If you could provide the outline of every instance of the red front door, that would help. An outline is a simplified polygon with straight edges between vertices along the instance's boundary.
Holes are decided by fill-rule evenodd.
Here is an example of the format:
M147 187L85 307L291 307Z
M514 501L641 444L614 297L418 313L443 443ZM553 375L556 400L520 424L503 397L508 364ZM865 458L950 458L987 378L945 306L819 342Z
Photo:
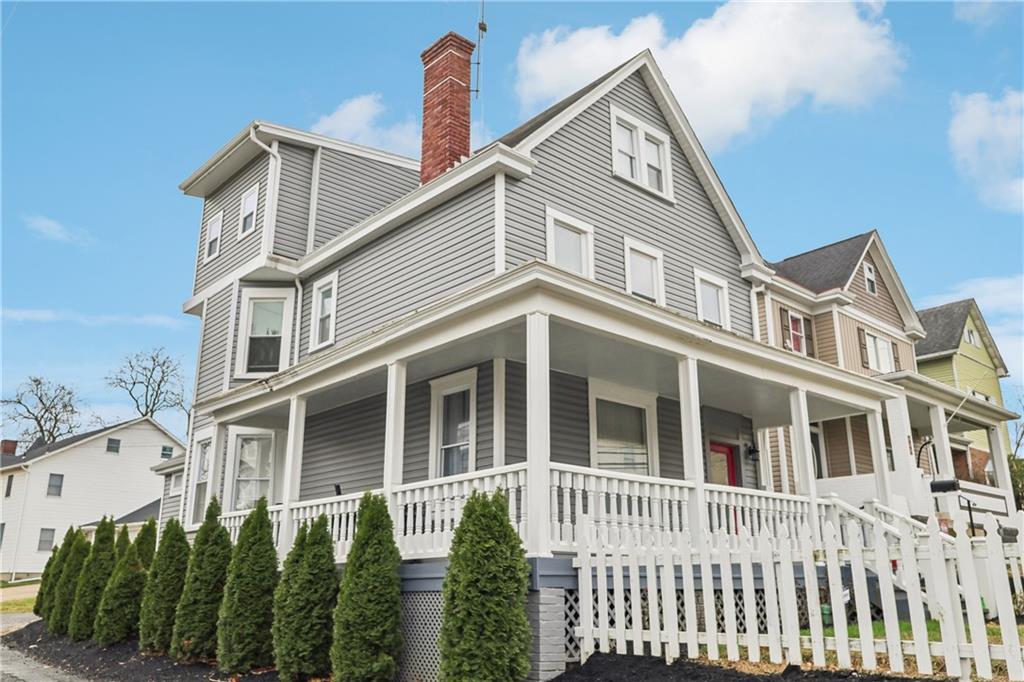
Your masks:
M738 485L734 448L733 446L715 442L710 442L709 446L708 467L707 479L709 483L734 486Z

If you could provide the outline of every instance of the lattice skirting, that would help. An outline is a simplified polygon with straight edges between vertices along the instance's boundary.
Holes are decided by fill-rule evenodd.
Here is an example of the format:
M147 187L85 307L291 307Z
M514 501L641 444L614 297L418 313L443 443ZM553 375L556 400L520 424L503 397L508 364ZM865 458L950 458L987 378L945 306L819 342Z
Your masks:
M439 675L440 661L438 646L440 632L443 603L442 593L438 591L431 592L406 592L402 594L402 629L404 640L404 647L400 658L398 679L402 682L429 682L437 679Z

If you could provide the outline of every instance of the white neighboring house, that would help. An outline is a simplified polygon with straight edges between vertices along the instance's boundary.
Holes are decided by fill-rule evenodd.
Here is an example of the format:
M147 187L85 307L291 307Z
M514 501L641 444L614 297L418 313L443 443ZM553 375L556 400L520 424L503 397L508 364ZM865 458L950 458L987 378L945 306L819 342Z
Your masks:
M15 578L41 573L54 544L58 544L69 526L88 524L105 515L119 518L162 496L162 480L153 474L152 467L163 461L184 454L184 444L152 418L143 417L69 437L49 444L37 443L20 455L11 454L10 441L5 441L0 470L3 488L2 517L0 521L0 573Z

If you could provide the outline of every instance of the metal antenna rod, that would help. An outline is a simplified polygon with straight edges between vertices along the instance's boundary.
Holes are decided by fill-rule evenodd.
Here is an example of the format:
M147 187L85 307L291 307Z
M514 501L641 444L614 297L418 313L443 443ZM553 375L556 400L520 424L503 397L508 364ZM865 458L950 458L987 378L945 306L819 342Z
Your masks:
M476 87L470 89L478 100L481 89L482 68L481 70L482 60L482 52L483 40L488 28L484 18L484 9L485 0L481 0L480 7L480 18L478 24L478 31L476 51L476 58L473 63L476 73Z

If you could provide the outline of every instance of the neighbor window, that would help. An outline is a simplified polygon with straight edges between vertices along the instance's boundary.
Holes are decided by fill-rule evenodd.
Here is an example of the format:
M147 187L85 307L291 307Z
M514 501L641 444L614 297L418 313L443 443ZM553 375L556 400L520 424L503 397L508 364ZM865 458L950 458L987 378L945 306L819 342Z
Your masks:
M112 438L108 438L106 445L106 452L111 453L119 453L121 443L120 439Z
M587 277L593 277L593 226L548 206L546 215L547 225L547 257L549 262L557 266Z
M813 324L811 319L802 315L798 312L781 308L780 315L783 347L794 352L814 358Z
M0 547L2 547L5 528L5 524L4 522L0 522Z
M38 551L49 551L53 548L55 535L55 529L51 528L41 528L37 548Z
M207 501L207 496L210 468L210 457L212 453L212 440L205 440L198 443L195 452L195 479L193 501L192 524L200 524L204 520Z
M276 372L289 364L293 295L290 290L278 289L243 289L239 329L243 335L236 358L236 375L243 377L262 375Z
M223 210L210 219L207 223L206 232L206 244L204 256L204 262L215 258L219 253L220 248L223 218Z
M660 251L625 236L624 240L626 281L627 291L631 294L664 306L665 300L663 264L663 257Z
M267 497L269 504L272 466L273 438L270 434L254 434L252 435L242 435L237 438L237 459L235 471L235 484L233 501L235 510L252 509L261 497Z
M47 491L47 496L61 496L64 476L61 474L51 473L49 475Z
M173 446L167 445L161 446L161 455L160 455L162 459L168 459L172 458L174 454L174 450Z
M864 262L864 268L865 286L868 292L872 294L877 294L877 287L875 269L871 263Z
M257 201L259 189L259 185L257 183L245 193L241 198L239 231L239 237L246 235L254 230L256 221Z
M894 371L894 353L893 344L886 339L859 328L858 332L861 348L861 358L863 366L882 373L888 373Z
M657 474L654 463L655 445L657 439L655 419L656 415L656 396L616 386L595 380L590 380L591 463L594 467L616 471L646 475Z
M13 482L14 478L12 473L7 476L6 482L5 493L4 497L10 497L12 493Z
M336 291L336 275L333 274L315 283L313 290L313 341L311 349L316 349L331 344L334 339L334 329L336 305L335 301Z
M727 329L730 328L728 301L728 283L723 279L695 269L695 286L697 298L697 307L698 319Z
M476 388L477 370L474 368L431 381L431 446L434 475L449 476L473 471L475 463L476 419Z
M669 138L667 134L613 106L611 110L612 116L613 170L614 174L639 185L655 193L671 199L671 167L669 159Z
M966 339L968 343L975 346L979 346L977 336L974 329L968 327L965 332Z
M171 475L170 487L171 491L180 491L182 487L183 483L183 472L178 472Z

